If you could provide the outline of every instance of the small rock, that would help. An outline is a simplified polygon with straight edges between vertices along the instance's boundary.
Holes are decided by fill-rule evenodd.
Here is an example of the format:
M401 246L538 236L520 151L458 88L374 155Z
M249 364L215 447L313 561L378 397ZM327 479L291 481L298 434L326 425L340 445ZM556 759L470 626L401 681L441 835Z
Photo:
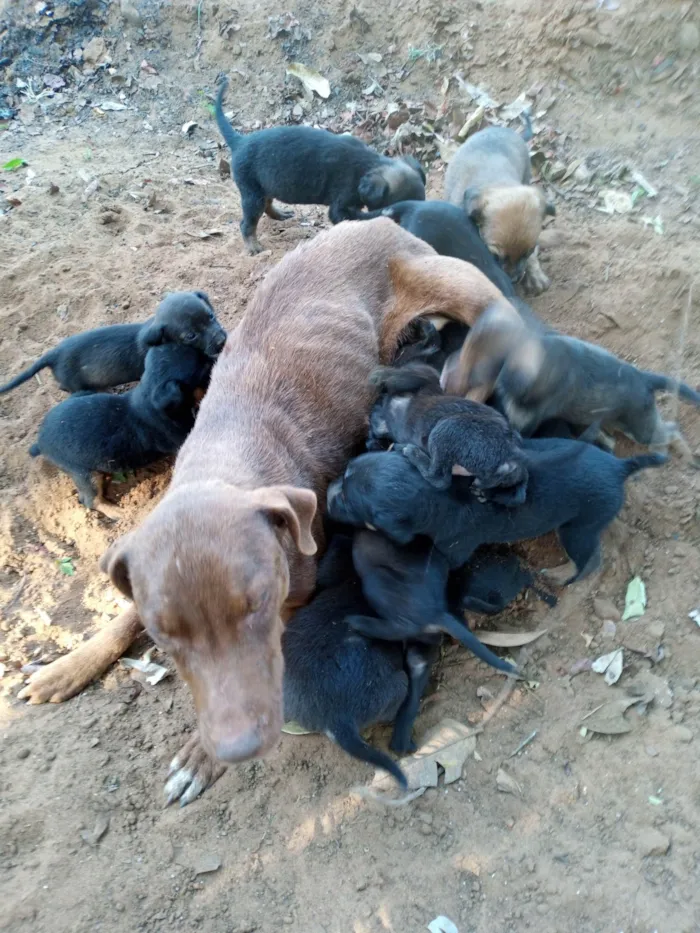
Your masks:
M659 751L656 747L649 745L645 746L645 751L648 756L653 758L659 756Z
M669 737L674 741L684 744L692 742L694 736L692 731L687 726L677 725L669 730Z
M48 191L49 195L56 195L60 190L59 186L52 182L49 187Z
M29 757L30 753L30 749L26 748L21 748L17 753L17 759L23 760Z
M424 823L429 825L433 823L433 815L427 812L423 812L419 814L419 819Z
M303 108L300 104L296 104L292 109L292 113L294 117L301 118L303 115Z
M600 597L593 598L593 606L595 614L601 622L608 620L615 622L621 621L621 614L613 602L608 599Z
M678 44L680 49L685 52L692 52L698 49L700 42L700 30L696 24L690 22L686 22L681 25L678 34Z
M106 54L106 45L104 39L100 37L94 37L83 49L83 60L89 64L97 64Z
M426 824L422 823L419 828L419 830L424 836L428 836L432 834L432 827Z
M671 840L665 834L654 828L648 828L641 833L638 840L639 850L643 857L665 855L669 849Z
M580 183L585 184L589 182L593 175L593 173L583 161L576 169L573 173L574 180Z

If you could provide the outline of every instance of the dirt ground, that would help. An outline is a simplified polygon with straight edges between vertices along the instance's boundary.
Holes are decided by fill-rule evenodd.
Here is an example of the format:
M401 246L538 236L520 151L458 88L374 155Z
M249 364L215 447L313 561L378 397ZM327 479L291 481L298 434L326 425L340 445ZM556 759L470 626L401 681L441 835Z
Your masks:
M124 605L96 565L107 544L139 522L168 482L167 464L111 484L124 516L116 526L79 506L71 482L27 455L41 417L62 395L46 371L1 400L0 663L0 923L7 931L187 930L220 933L419 931L443 914L463 933L698 933L700 929L700 628L687 614L700 604L700 476L677 462L629 483L626 507L606 537L603 572L563 593L553 611L530 595L494 626L548 632L528 650L528 677L482 733L460 780L397 810L362 802L350 789L371 777L367 770L320 736L285 736L272 758L232 769L198 801L183 809L162 807L167 764L194 725L189 695L174 675L151 688L118 669L63 706L29 707L17 700L24 664L49 662L94 632ZM219 137L209 109L216 77L227 72L233 123L244 128L300 120L359 132L378 146L416 151L430 167L430 194L440 196L444 169L432 131L447 139L475 109L455 73L505 104L530 91L538 134L533 142L558 215L544 236L543 263L553 287L532 303L537 312L567 333L596 341L637 364L700 382L700 241L699 25L698 9L684 2L517 0L298 3L291 15L268 1L164 3L0 3L0 164L22 157L28 166L0 172L0 378L6 380L64 336L100 324L145 320L166 290L204 288L226 327L233 327L260 279L284 254L326 224L322 209L299 208L292 222L261 221L260 236L269 251L253 258L242 252L237 191L219 172ZM448 648L417 723L419 735L445 716L476 724L502 681L459 649ZM629 733L610 737L580 732L585 714L641 685L656 695L646 710L628 712ZM330 99L308 101L285 68L292 59L314 67L331 81ZM624 675L612 688L582 662L623 646ZM641 620L620 622L627 584L638 573L646 583L649 606ZM700 448L700 413L682 404L678 416L694 450ZM534 567L555 563L562 554L548 540L526 548ZM602 190L623 192L630 214L604 214ZM499 768L518 783L514 794L498 791Z

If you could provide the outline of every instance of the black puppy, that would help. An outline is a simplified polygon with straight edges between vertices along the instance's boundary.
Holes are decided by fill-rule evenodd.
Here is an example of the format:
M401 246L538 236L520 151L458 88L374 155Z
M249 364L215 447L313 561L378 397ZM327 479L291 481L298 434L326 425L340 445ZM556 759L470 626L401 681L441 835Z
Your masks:
M479 549L472 559L463 567L451 572L448 584L448 600L451 607L459 612L469 611L491 615L501 613L524 589L530 589L551 608L557 604L557 597L536 587L533 573L524 566L516 555L510 552L502 553L488 549Z
M625 480L639 470L664 464L668 457L656 454L619 459L587 443L557 439L533 439L522 442L529 455L529 477L525 503L513 509L490 501L481 502L471 494L465 480L457 477L449 491L439 491L426 482L404 457L394 452L365 454L350 462L343 477L333 482L328 489L328 513L335 521L378 529L398 544L407 544L416 536L427 535L447 558L452 569L465 565L480 544L513 542L538 537L556 529L571 563L546 572L552 583L567 585L596 571L601 563L600 536L623 507Z
M43 368L50 367L60 387L69 392L105 389L139 380L143 374L146 355L151 347L167 343L174 343L191 347L213 359L217 357L226 340L226 333L215 318L213 309L206 293L199 291L171 293L160 303L153 318L142 324L125 324L102 327L71 336L62 341L14 379L0 388L0 393L7 392L28 380Z
M241 230L244 242L250 254L260 252L262 248L257 239L257 224L263 213L277 220L289 219L293 213L274 209L273 198L288 204L324 204L329 206L329 219L333 223L356 218L364 206L374 210L405 199L424 200L425 175L419 163L411 157L393 158L381 156L355 137L302 126L288 126L271 128L244 135L234 130L224 116L222 101L228 82L223 82L216 98L216 121L232 155L231 169L233 177L240 191L243 215Z
M409 363L400 367L380 367L370 379L382 393L372 409L370 420L370 444L384 438L390 439L430 484L439 489L448 489L454 475L471 476L477 488L509 487L514 505L524 501L527 471L519 437L502 415L485 405L462 398L442 395L437 372L427 364Z
M440 374L448 358L460 350L468 333L468 327L458 322L448 321L439 329L427 318L418 318L407 328L393 362L393 367L401 367L411 363L424 363L430 366Z
M193 348L169 343L152 348L147 353L143 378L137 387L121 395L102 393L76 393L50 410L41 425L37 442L29 450L32 458L41 454L72 477L78 490L80 502L88 508L94 508L111 518L118 517L119 510L106 503L93 484L91 473L111 473L139 468L179 449L194 424L194 408L197 390L207 389L212 361Z
M404 229L426 242L440 255L461 259L475 266L497 286L506 298L516 298L516 292L512 281L483 240L475 223L462 208L441 200L409 200L396 203L382 209L361 215L361 219L387 215Z
M407 684L402 647L396 643L371 641L348 626L348 617L355 615L369 616L371 612L352 564L352 537L335 534L319 566L317 594L309 604L296 612L284 631L282 645L285 664L284 683L284 711L286 720L294 720L307 729L325 734L351 756L374 765L392 774L402 787L406 787L406 778L397 764L385 753L373 747L361 738L361 731L378 722L393 722L406 699Z

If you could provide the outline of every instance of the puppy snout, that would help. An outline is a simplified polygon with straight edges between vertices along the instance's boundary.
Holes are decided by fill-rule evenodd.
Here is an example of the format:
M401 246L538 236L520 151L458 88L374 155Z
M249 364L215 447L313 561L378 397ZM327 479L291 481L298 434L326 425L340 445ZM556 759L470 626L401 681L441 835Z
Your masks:
M222 330L216 334L211 342L212 348L216 354L220 353L224 346L227 338L226 332Z
M236 735L222 737L214 742L214 749L217 759L229 763L234 763L249 759L259 754L263 745L261 735L257 727L251 727Z

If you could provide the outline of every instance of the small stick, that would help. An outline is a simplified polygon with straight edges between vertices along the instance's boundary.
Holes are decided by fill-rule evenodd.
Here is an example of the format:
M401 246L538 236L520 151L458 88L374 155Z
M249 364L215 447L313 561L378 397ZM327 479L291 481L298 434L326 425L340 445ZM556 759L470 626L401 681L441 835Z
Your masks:
M508 757L510 758L514 757L521 751L529 744L533 741L538 734L538 730L534 730L531 734L524 739L518 746Z

